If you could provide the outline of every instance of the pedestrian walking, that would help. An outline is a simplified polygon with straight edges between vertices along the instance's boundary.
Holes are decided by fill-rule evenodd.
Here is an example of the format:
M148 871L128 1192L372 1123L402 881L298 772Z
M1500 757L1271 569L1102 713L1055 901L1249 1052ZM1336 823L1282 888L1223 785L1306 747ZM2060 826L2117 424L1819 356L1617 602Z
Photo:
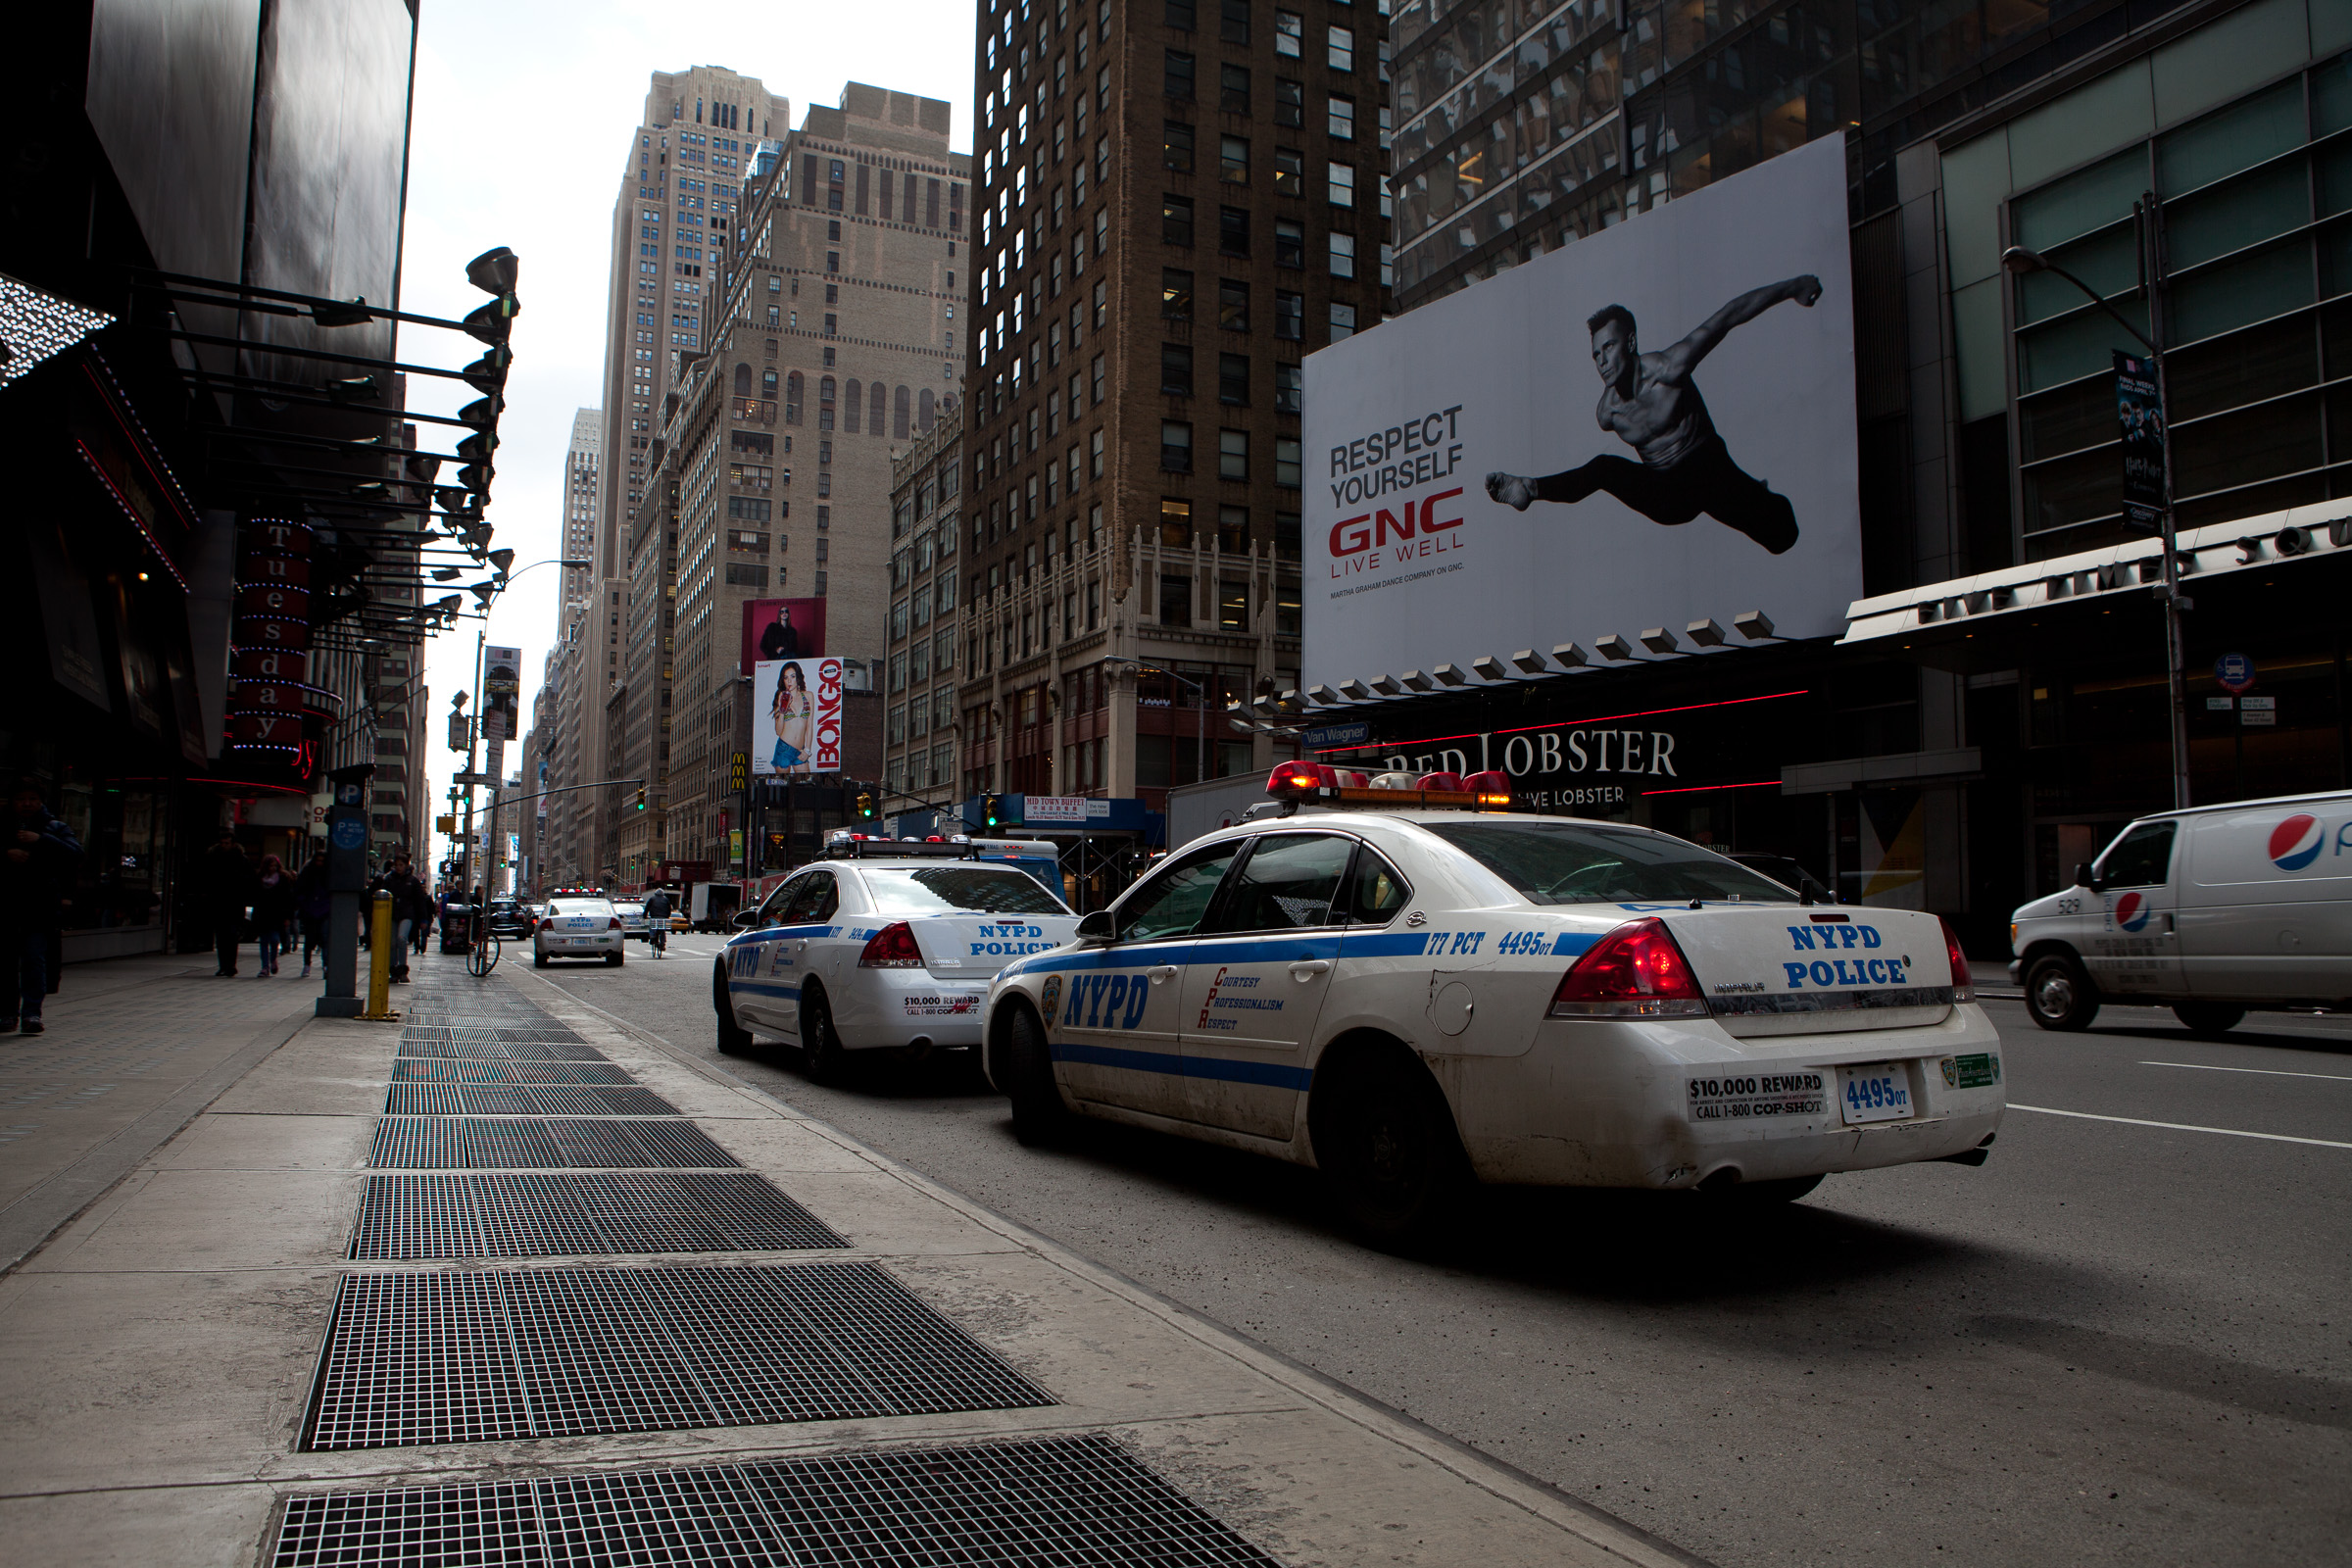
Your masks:
M392 897L393 946L389 956L391 980L398 983L409 982L409 953L411 933L417 921L430 918L430 900L420 880L414 874L408 855L400 854L395 858L392 868L380 880L382 889Z
M50 939L80 856L80 844L68 826L50 812L38 783L28 779L19 781L11 794L12 808L5 853L0 855L0 1032L43 1033L43 1001L53 988L49 983Z
M256 882L252 864L230 829L223 826L214 846L205 853L199 869L204 900L212 918L218 961L216 977L236 977L242 922Z
M264 856L253 896L253 916L259 947L258 978L268 978L277 973L279 957L285 947L287 926L295 911L295 879L286 872L279 857L273 854Z
M323 951L326 923L331 907L331 898L327 884L327 855L321 851L313 856L295 879L295 911L302 941L302 966L298 978L309 978L315 953Z

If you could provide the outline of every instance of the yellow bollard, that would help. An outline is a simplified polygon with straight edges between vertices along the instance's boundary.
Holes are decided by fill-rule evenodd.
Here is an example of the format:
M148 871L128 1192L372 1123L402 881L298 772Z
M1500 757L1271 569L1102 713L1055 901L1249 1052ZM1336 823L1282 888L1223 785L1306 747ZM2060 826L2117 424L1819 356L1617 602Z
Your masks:
M388 1008L389 988L393 939L392 898L389 892L379 891L373 896L370 916L369 971L368 1008L360 1017L373 1021L395 1021L401 1014Z

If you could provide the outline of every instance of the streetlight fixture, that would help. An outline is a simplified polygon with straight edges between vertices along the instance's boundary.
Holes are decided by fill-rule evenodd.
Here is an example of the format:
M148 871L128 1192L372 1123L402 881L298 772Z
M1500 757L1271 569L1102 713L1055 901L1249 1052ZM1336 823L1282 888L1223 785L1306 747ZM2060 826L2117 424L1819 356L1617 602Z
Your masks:
M2001 266L2014 277L2046 271L2072 284L2147 351L2154 378L2161 459L2161 498L2156 511L2162 550L2162 581L2156 591L2164 614L2173 805L2177 810L2190 805L2189 756L2186 731L2185 654L2181 613L2193 605L2180 590L2180 570L2173 495L2173 464L2170 434L2161 292L2164 268L2160 204L2153 192L2146 192L2134 205L2139 285L2148 307L2148 330L2143 331L2086 282L2029 247L2011 246L2002 253Z

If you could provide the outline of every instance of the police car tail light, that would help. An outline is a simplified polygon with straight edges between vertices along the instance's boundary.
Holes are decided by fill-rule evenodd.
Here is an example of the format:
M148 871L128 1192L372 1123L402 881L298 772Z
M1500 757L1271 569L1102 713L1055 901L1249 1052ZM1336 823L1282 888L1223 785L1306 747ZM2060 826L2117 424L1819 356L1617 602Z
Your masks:
M1947 919L1939 919L1947 950L1954 1003L1974 1001L1973 975L1956 932Z
M1560 981L1548 1011L1549 1017L1579 1019L1629 1019L1704 1016L1708 1009L1685 956L1662 920L1653 917L1628 922L1610 931L1581 956Z
M623 929L623 921L616 915L609 919L609 929L615 930Z
M869 939L861 953L858 962L860 968L899 968L921 967L923 960L909 925L903 921L889 924L879 930Z

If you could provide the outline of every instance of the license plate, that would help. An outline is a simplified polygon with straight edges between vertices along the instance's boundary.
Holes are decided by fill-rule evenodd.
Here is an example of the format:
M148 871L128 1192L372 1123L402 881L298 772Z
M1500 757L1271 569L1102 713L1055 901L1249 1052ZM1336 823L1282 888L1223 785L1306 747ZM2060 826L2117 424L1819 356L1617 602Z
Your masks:
M1838 1068L1838 1095L1843 1122L1849 1125L1909 1118L1916 1113L1908 1070L1900 1063L1881 1063Z

